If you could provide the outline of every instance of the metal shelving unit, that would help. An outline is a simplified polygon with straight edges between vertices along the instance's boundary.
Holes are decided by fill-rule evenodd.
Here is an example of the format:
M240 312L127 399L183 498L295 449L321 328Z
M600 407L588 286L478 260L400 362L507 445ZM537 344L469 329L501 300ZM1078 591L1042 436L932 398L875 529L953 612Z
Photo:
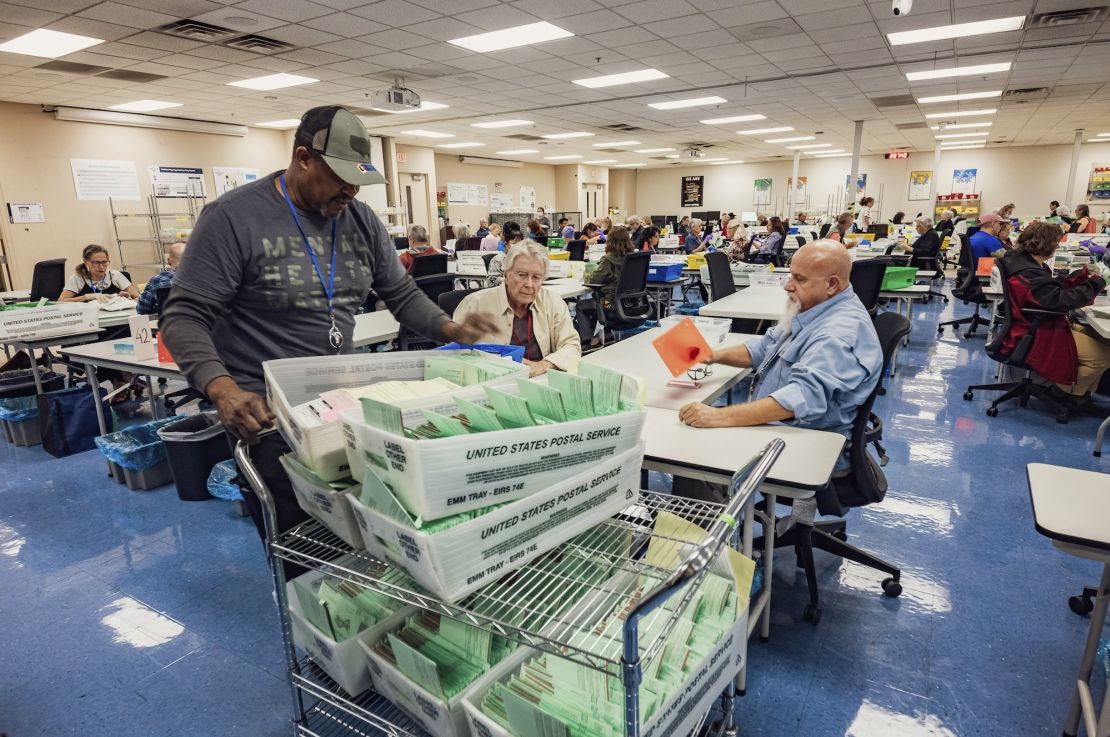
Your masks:
M454 603L439 600L399 569L364 551L354 551L322 524L311 519L277 536L272 498L242 443L235 450L238 467L260 497L294 703L294 733L321 736L385 733L397 737L424 735L402 712L372 690L353 698L343 692L308 659L298 659L292 639L283 565L286 561L377 592L395 599L458 620L621 679L625 686L626 737L639 737L639 688L641 670L661 653L664 641L696 593L696 586L726 544L739 548L738 520L754 501L754 494L785 445L776 438L732 476L729 505L717 505L641 490L624 511L515 571ZM690 551L687 541L664 538L653 529L656 515L665 511L706 529L707 540ZM645 561L646 546L653 538L683 553L678 569L658 568ZM617 640L593 632L600 620L623 612L623 639ZM736 689L723 693L725 718L721 725L722 734L735 734L731 711ZM641 628L655 632L654 636L640 641ZM306 711L304 696L319 700Z
M115 200L108 198L119 259L119 270L126 270L140 268L149 269L157 273L165 268L165 256L167 247L178 238L177 233L186 229L191 231L206 201L203 195L192 195L182 198L160 198L150 194L147 198L148 212L132 213L117 213ZM146 224L148 236L141 236L131 233L121 233L121 224L140 220ZM185 212L165 212L159 208L159 202L164 199L185 200ZM170 238L165 235L163 224L168 221L180 223L182 227L174 232ZM132 259L133 251L131 244L146 244L148 248L142 256ZM146 261L147 256L153 260Z

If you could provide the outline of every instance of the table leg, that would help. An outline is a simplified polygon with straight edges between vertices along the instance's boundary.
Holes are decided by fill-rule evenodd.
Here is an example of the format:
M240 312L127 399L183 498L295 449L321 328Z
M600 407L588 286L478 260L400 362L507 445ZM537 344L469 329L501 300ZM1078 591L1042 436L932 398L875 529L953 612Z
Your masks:
M1096 436L1093 455L1097 457L1101 457L1101 450L1104 438L1108 428L1110 428L1110 415L1099 426Z
M43 388L41 376L33 348L27 347L26 350L31 362L31 370L37 394L43 394Z
M85 363L86 378L91 388L96 413L98 421L99 433L102 436L108 434L107 422L104 413L103 405L99 393L99 384L96 373L96 365ZM112 466L106 461L109 479L113 477Z
M744 508L741 552L746 556L751 557L753 552L755 511L755 493ZM747 660L745 660L744 668L738 673L735 682L736 691L741 694L746 693Z
M154 391L154 383L151 376L149 375L144 377L147 389L151 412L152 419L161 419L162 415L159 412Z
M1089 683L1102 631L1110 602L1110 563L1106 563L1104 567L1094 608L1091 617L1091 624L1080 665L1077 682L1070 705L1063 732L1067 737L1073 737L1077 734L1081 712L1081 687Z
M778 495L771 493L764 496L766 504L765 513L770 521L769 525L764 526L763 534L764 540L763 561L764 573L763 584L766 600L762 614L760 637L763 642L769 641L770 624L772 580L776 532L776 522L775 513Z
M914 301L911 297L906 300L907 310L906 316L912 327L912 317ZM908 345L909 337L908 333L903 340L903 345Z

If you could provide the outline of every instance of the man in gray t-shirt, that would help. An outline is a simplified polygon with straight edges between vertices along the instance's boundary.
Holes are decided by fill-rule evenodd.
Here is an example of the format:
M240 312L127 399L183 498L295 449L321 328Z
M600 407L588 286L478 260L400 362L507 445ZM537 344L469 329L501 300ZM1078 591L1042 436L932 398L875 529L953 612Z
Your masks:
M402 268L384 226L367 205L355 199L361 185L384 183L384 178L370 163L370 140L363 123L343 107L319 107L305 112L295 136L290 168L228 192L205 207L189 239L189 256L177 270L172 291L159 318L163 339L191 385L213 400L224 426L235 436L257 444L251 454L277 502L279 529L283 530L304 519L276 457L289 449L276 433L259 439L259 432L273 426L274 414L267 405L261 363L266 360L351 352L355 313L372 288L401 323L427 338L473 343L496 326L483 314L456 324L420 290ZM261 533L261 512L252 493L244 488L247 505Z

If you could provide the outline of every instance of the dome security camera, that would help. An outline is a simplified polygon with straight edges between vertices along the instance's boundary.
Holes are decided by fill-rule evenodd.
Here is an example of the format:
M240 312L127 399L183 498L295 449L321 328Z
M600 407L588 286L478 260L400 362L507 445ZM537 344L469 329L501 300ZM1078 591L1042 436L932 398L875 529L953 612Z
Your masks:
M892 0L892 11L893 15L897 16L909 14L912 8L913 0Z

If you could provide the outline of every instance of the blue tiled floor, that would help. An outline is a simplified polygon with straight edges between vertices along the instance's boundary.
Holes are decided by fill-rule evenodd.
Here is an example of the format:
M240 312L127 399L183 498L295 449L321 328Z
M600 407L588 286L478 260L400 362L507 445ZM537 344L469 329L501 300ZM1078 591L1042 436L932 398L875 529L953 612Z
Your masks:
M915 309L914 332L878 410L884 419L890 489L885 503L852 513L848 521L852 540L902 566L905 592L897 601L882 597L877 573L818 553L824 616L818 628L800 620L807 589L791 552L779 556L774 583L776 595L771 642L750 644L749 692L740 702L741 734L750 737L942 737L1059 735L1087 623L1067 610L1066 598L1097 579L1097 564L1062 555L1036 533L1031 522L1024 467L1035 460L1110 472L1110 461L1090 456L1097 420L1080 419L1062 427L1045 411L1004 408L996 419L985 417L986 394L969 403L961 398L966 383L992 381L993 366L983 353L983 338L936 337L935 322L970 308L935 304ZM169 488L133 493L109 481L95 451L59 461L40 450L3 444L0 451L0 730L12 737L196 735L288 736L289 702L268 575L254 528L222 502L184 503Z

